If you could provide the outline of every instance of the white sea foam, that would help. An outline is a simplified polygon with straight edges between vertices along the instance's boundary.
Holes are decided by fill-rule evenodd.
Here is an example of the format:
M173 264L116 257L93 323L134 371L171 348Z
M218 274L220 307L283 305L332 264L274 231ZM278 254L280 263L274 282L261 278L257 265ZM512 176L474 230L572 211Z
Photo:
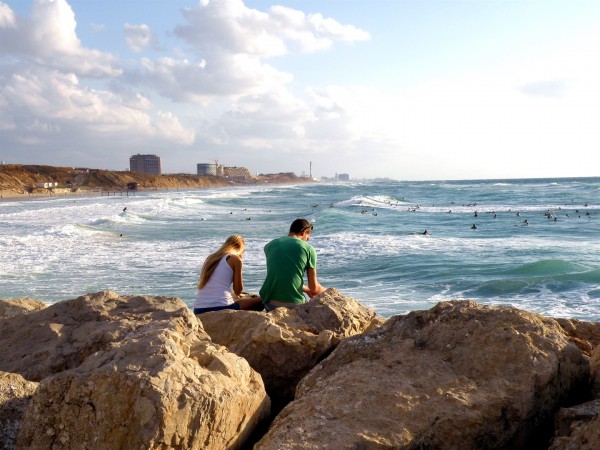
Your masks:
M375 196L371 197L357 196L346 200L339 201L334 203L334 207L342 208L349 207L362 207L384 209L397 209L401 207L403 208L410 204L400 200L387 196Z

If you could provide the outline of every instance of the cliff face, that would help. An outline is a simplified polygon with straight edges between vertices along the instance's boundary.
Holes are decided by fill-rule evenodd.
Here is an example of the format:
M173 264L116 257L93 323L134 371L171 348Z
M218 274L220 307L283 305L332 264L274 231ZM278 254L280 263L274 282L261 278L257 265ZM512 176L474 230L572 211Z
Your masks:
M19 192L32 192L38 183L51 182L58 182L58 188L76 187L81 189L114 191L127 189L127 183L137 183L139 189L187 189L232 185L233 183L226 178L213 176L202 176L189 174L149 175L124 171L116 171L33 165L0 165L0 190ZM264 175L247 180L244 184L283 183L297 183L309 181L308 179L299 177L292 173L281 173Z
M212 186L223 186L231 184L226 180L218 177L190 175L148 175L132 172L126 172L91 169L79 169L49 166L5 165L0 167L0 189L4 190L25 191L31 191L38 183L51 182L57 182L59 188L74 186L85 189L122 190L126 189L128 183L137 183L139 188L148 189L198 188Z

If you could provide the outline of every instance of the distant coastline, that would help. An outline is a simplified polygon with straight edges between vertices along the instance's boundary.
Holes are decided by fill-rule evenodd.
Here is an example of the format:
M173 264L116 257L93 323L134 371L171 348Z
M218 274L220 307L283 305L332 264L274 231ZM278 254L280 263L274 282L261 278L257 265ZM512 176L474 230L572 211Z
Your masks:
M224 177L208 175L178 174L150 175L127 171L116 171L86 168L75 168L38 165L0 165L0 200L13 200L61 197L68 196L111 195L126 195L131 192L153 190L194 189L243 185L268 184L292 184L314 182L310 178L300 177L292 173L264 174L251 178L231 180ZM47 183L52 183L52 187L42 187Z

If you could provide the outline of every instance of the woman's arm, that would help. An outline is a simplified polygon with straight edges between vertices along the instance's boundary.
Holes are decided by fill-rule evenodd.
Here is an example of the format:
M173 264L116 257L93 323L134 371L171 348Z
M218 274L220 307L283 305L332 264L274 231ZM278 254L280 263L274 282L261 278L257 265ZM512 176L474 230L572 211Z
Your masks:
M231 254L228 258L227 262L233 271L233 292L238 296L243 290L243 283L242 268L243 264L240 256Z

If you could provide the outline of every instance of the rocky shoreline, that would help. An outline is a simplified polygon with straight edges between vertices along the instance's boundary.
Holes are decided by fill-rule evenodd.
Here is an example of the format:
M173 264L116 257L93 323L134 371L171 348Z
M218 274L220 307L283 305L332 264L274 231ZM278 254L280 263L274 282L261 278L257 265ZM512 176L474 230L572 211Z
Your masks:
M0 300L0 448L7 449L273 449L600 449L600 323L550 318L509 307L489 307L470 301L443 302L428 310L381 319L369 308L331 288L322 295L294 310L279 309L271 313L244 311L219 311L196 317L179 298L130 296L104 291L49 305L30 299Z

